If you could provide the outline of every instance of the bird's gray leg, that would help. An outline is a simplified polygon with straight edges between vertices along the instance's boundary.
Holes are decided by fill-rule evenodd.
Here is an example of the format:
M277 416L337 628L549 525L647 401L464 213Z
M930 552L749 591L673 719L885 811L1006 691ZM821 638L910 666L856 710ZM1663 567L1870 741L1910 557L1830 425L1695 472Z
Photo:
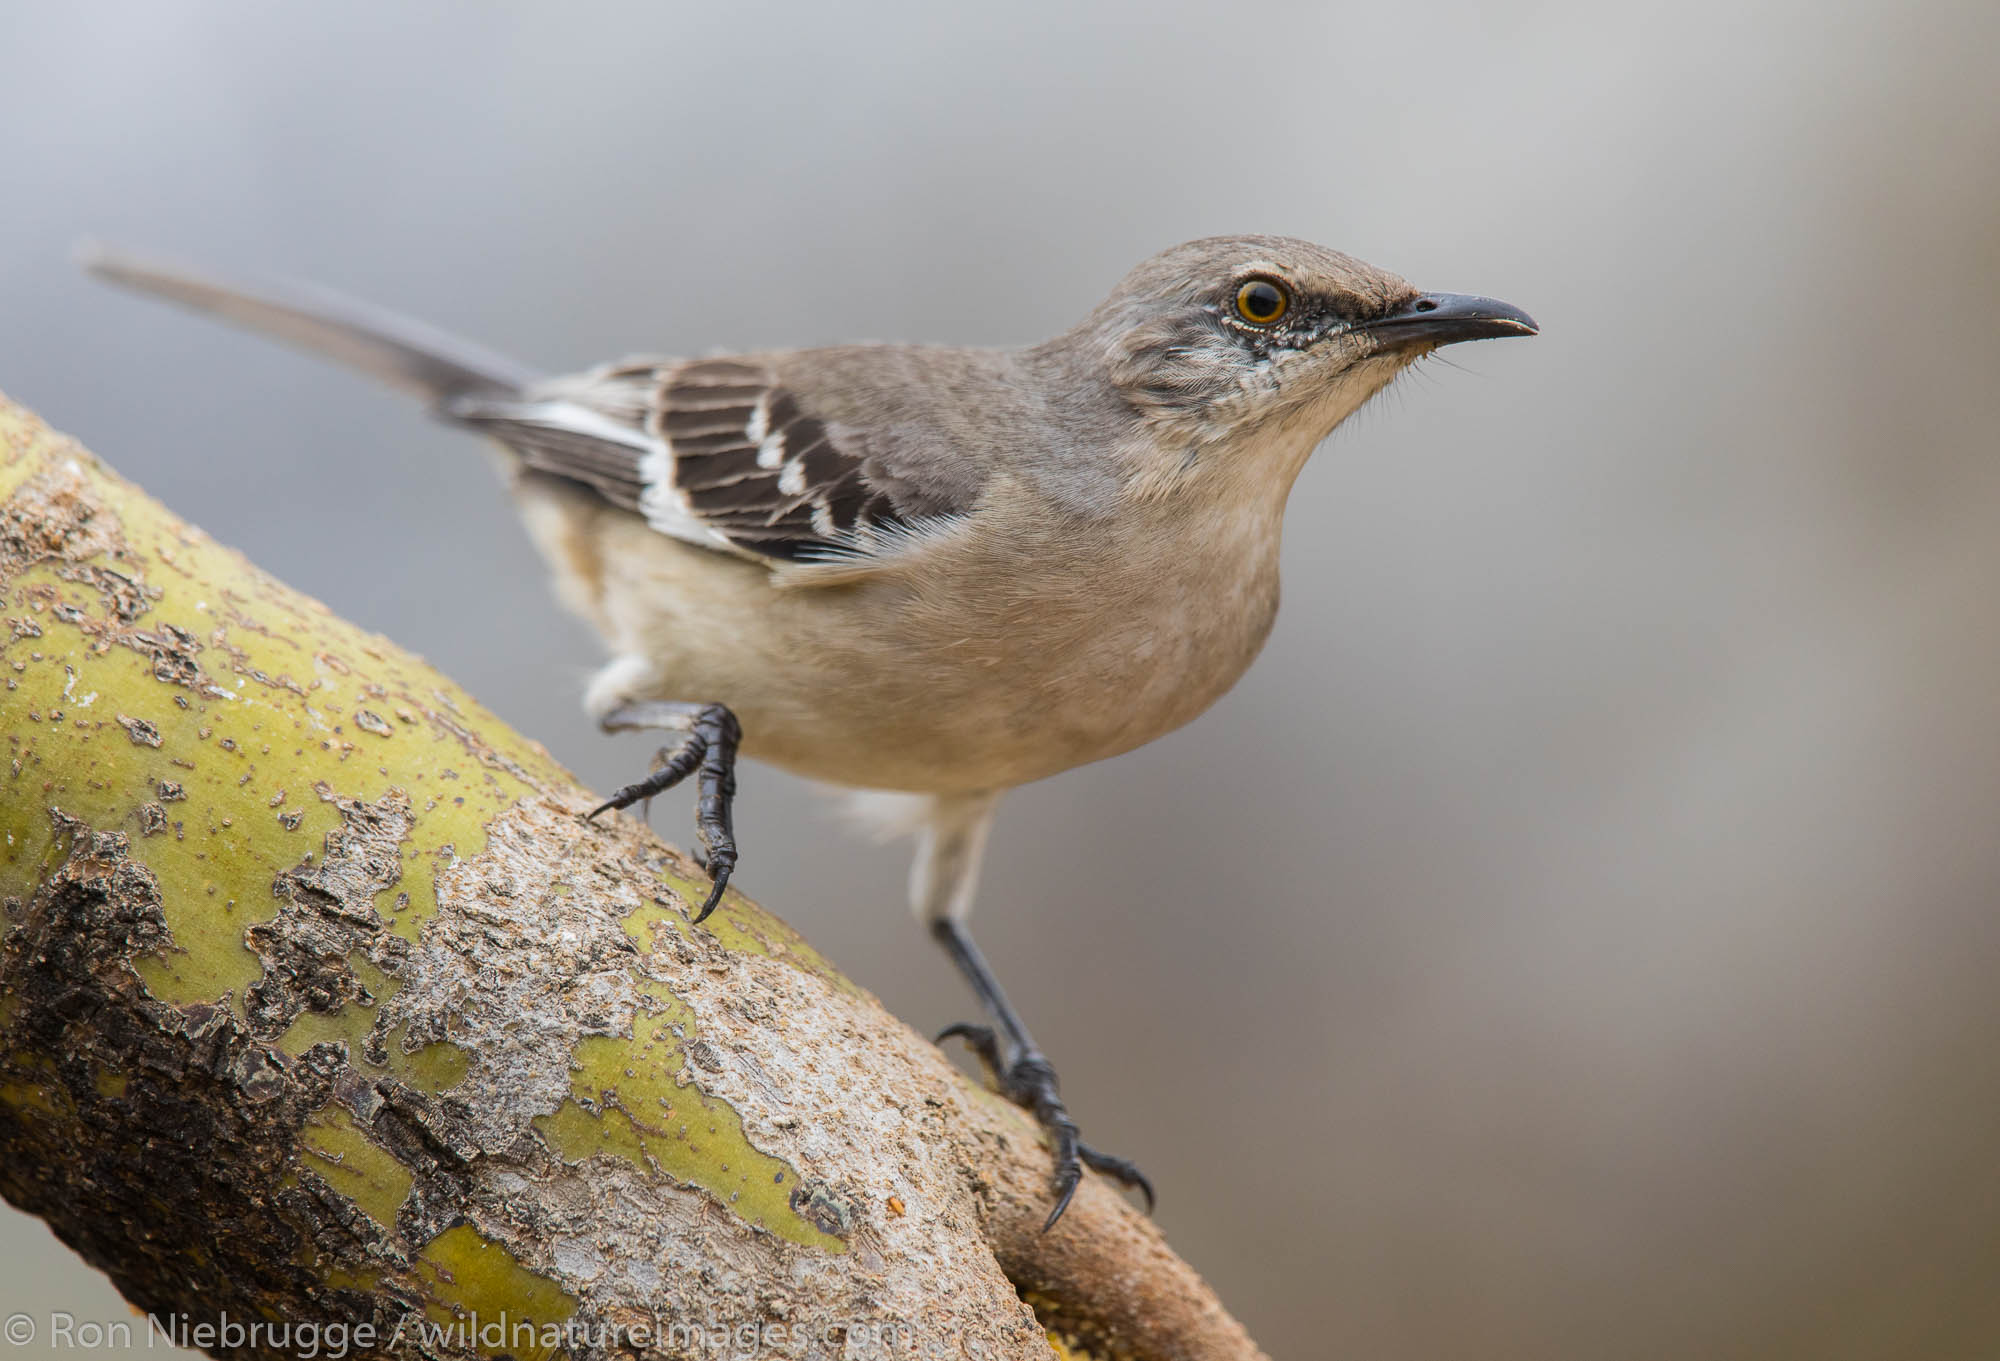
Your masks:
M1149 1211L1155 1198L1150 1182L1131 1161L1099 1152L1084 1142L1059 1095L1056 1073L1013 1006L966 926L985 845L999 797L995 792L962 796L940 796L933 801L931 816L919 835L918 853L911 875L912 906L975 992L992 1025L954 1024L936 1038L963 1037L988 1067L1003 1094L1032 1113L1054 1141L1056 1201L1043 1227L1052 1228L1067 1208L1086 1165L1144 1193Z
M699 924L717 907L738 859L734 840L732 803L736 788L734 766L741 739L741 727L732 712L723 705L665 701L638 701L617 705L601 715L599 722L604 731L657 730L683 733L679 746L662 748L657 755L658 766L644 779L622 787L588 816L594 817L607 810L625 808L669 789L692 773L697 775L697 829L701 863L713 879L711 891L693 920Z

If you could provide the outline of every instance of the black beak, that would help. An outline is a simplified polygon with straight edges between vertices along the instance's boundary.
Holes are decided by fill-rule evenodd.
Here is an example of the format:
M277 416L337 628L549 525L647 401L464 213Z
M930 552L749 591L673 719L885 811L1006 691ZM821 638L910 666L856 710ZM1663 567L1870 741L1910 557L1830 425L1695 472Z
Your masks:
M1469 340L1538 334L1538 326L1525 312L1507 303L1485 297L1445 293L1429 293L1417 297L1390 314L1357 327L1379 337L1385 348L1434 347Z

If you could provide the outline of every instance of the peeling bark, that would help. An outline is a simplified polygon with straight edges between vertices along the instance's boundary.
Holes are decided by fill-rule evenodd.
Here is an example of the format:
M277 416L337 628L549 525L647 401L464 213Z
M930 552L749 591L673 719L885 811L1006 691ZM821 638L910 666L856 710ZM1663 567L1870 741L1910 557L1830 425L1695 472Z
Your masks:
M394 1357L706 1357L744 1352L805 1357L1228 1358L1262 1355L1149 1223L1094 1178L1048 1235L1049 1159L1031 1122L959 1073L778 921L733 891L708 924L690 925L704 882L690 861L627 820L583 821L594 800L549 758L411 655L349 626L180 523L25 412L0 402L0 599L6 622L0 726L10 747L0 816L0 1195L38 1216L178 1337L227 1317L263 1331L205 1344L217 1356L296 1356L306 1327Z

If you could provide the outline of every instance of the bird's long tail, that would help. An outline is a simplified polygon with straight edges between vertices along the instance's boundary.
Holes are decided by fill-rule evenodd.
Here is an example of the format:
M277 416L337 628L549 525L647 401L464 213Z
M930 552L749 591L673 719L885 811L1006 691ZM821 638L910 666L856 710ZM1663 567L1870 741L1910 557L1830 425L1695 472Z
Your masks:
M304 284L276 283L247 287L221 282L184 268L91 244L78 251L81 264L95 276L136 291L162 297L328 357L441 406L461 396L514 396L540 376L514 361L413 320Z

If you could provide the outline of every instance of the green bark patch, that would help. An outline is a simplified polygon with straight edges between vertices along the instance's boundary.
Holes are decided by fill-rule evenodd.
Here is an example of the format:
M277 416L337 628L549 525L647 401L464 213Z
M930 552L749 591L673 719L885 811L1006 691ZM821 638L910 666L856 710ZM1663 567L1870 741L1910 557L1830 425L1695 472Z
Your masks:
M301 1131L301 1143L308 1156L308 1165L337 1190L356 1203L386 1230L394 1230L397 1212L415 1183L411 1171L360 1129L346 1110L338 1105L329 1105L314 1115Z
M484 824L524 796L565 778L555 763L417 660L299 596L110 478L92 477L85 499L65 464L96 471L88 457L42 429L11 418L1 433L13 455L0 472L0 667L9 732L4 775L15 784L0 813L0 867L11 879L40 878L60 855L43 809L53 805L93 827L128 831L135 856L160 882L172 950L134 962L156 998L179 1005L231 998L237 1011L264 969L244 932L274 914L274 884L311 866L344 821L339 799L370 806L394 794L407 802L411 820L393 873L384 873L374 905L393 934L412 941L437 909L436 869L484 848Z
M417 1269L432 1302L426 1312L440 1325L463 1325L481 1349L527 1361L542 1361L559 1353L561 1326L574 1316L579 1302L553 1282L526 1269L500 1245L462 1224L436 1237L423 1249ZM484 1336L495 1338L499 1345L489 1347Z
M705 1053L692 1012L662 983L648 982L641 989L653 1008L634 1017L631 1037L593 1036L582 1039L574 1051L572 1099L534 1123L555 1153L570 1163L607 1154L701 1187L751 1223L799 1244L837 1252L845 1250L842 1223L825 1220L793 1167L752 1147L744 1133L741 1117L730 1105L704 1095L693 1083L688 1062L718 1062Z

